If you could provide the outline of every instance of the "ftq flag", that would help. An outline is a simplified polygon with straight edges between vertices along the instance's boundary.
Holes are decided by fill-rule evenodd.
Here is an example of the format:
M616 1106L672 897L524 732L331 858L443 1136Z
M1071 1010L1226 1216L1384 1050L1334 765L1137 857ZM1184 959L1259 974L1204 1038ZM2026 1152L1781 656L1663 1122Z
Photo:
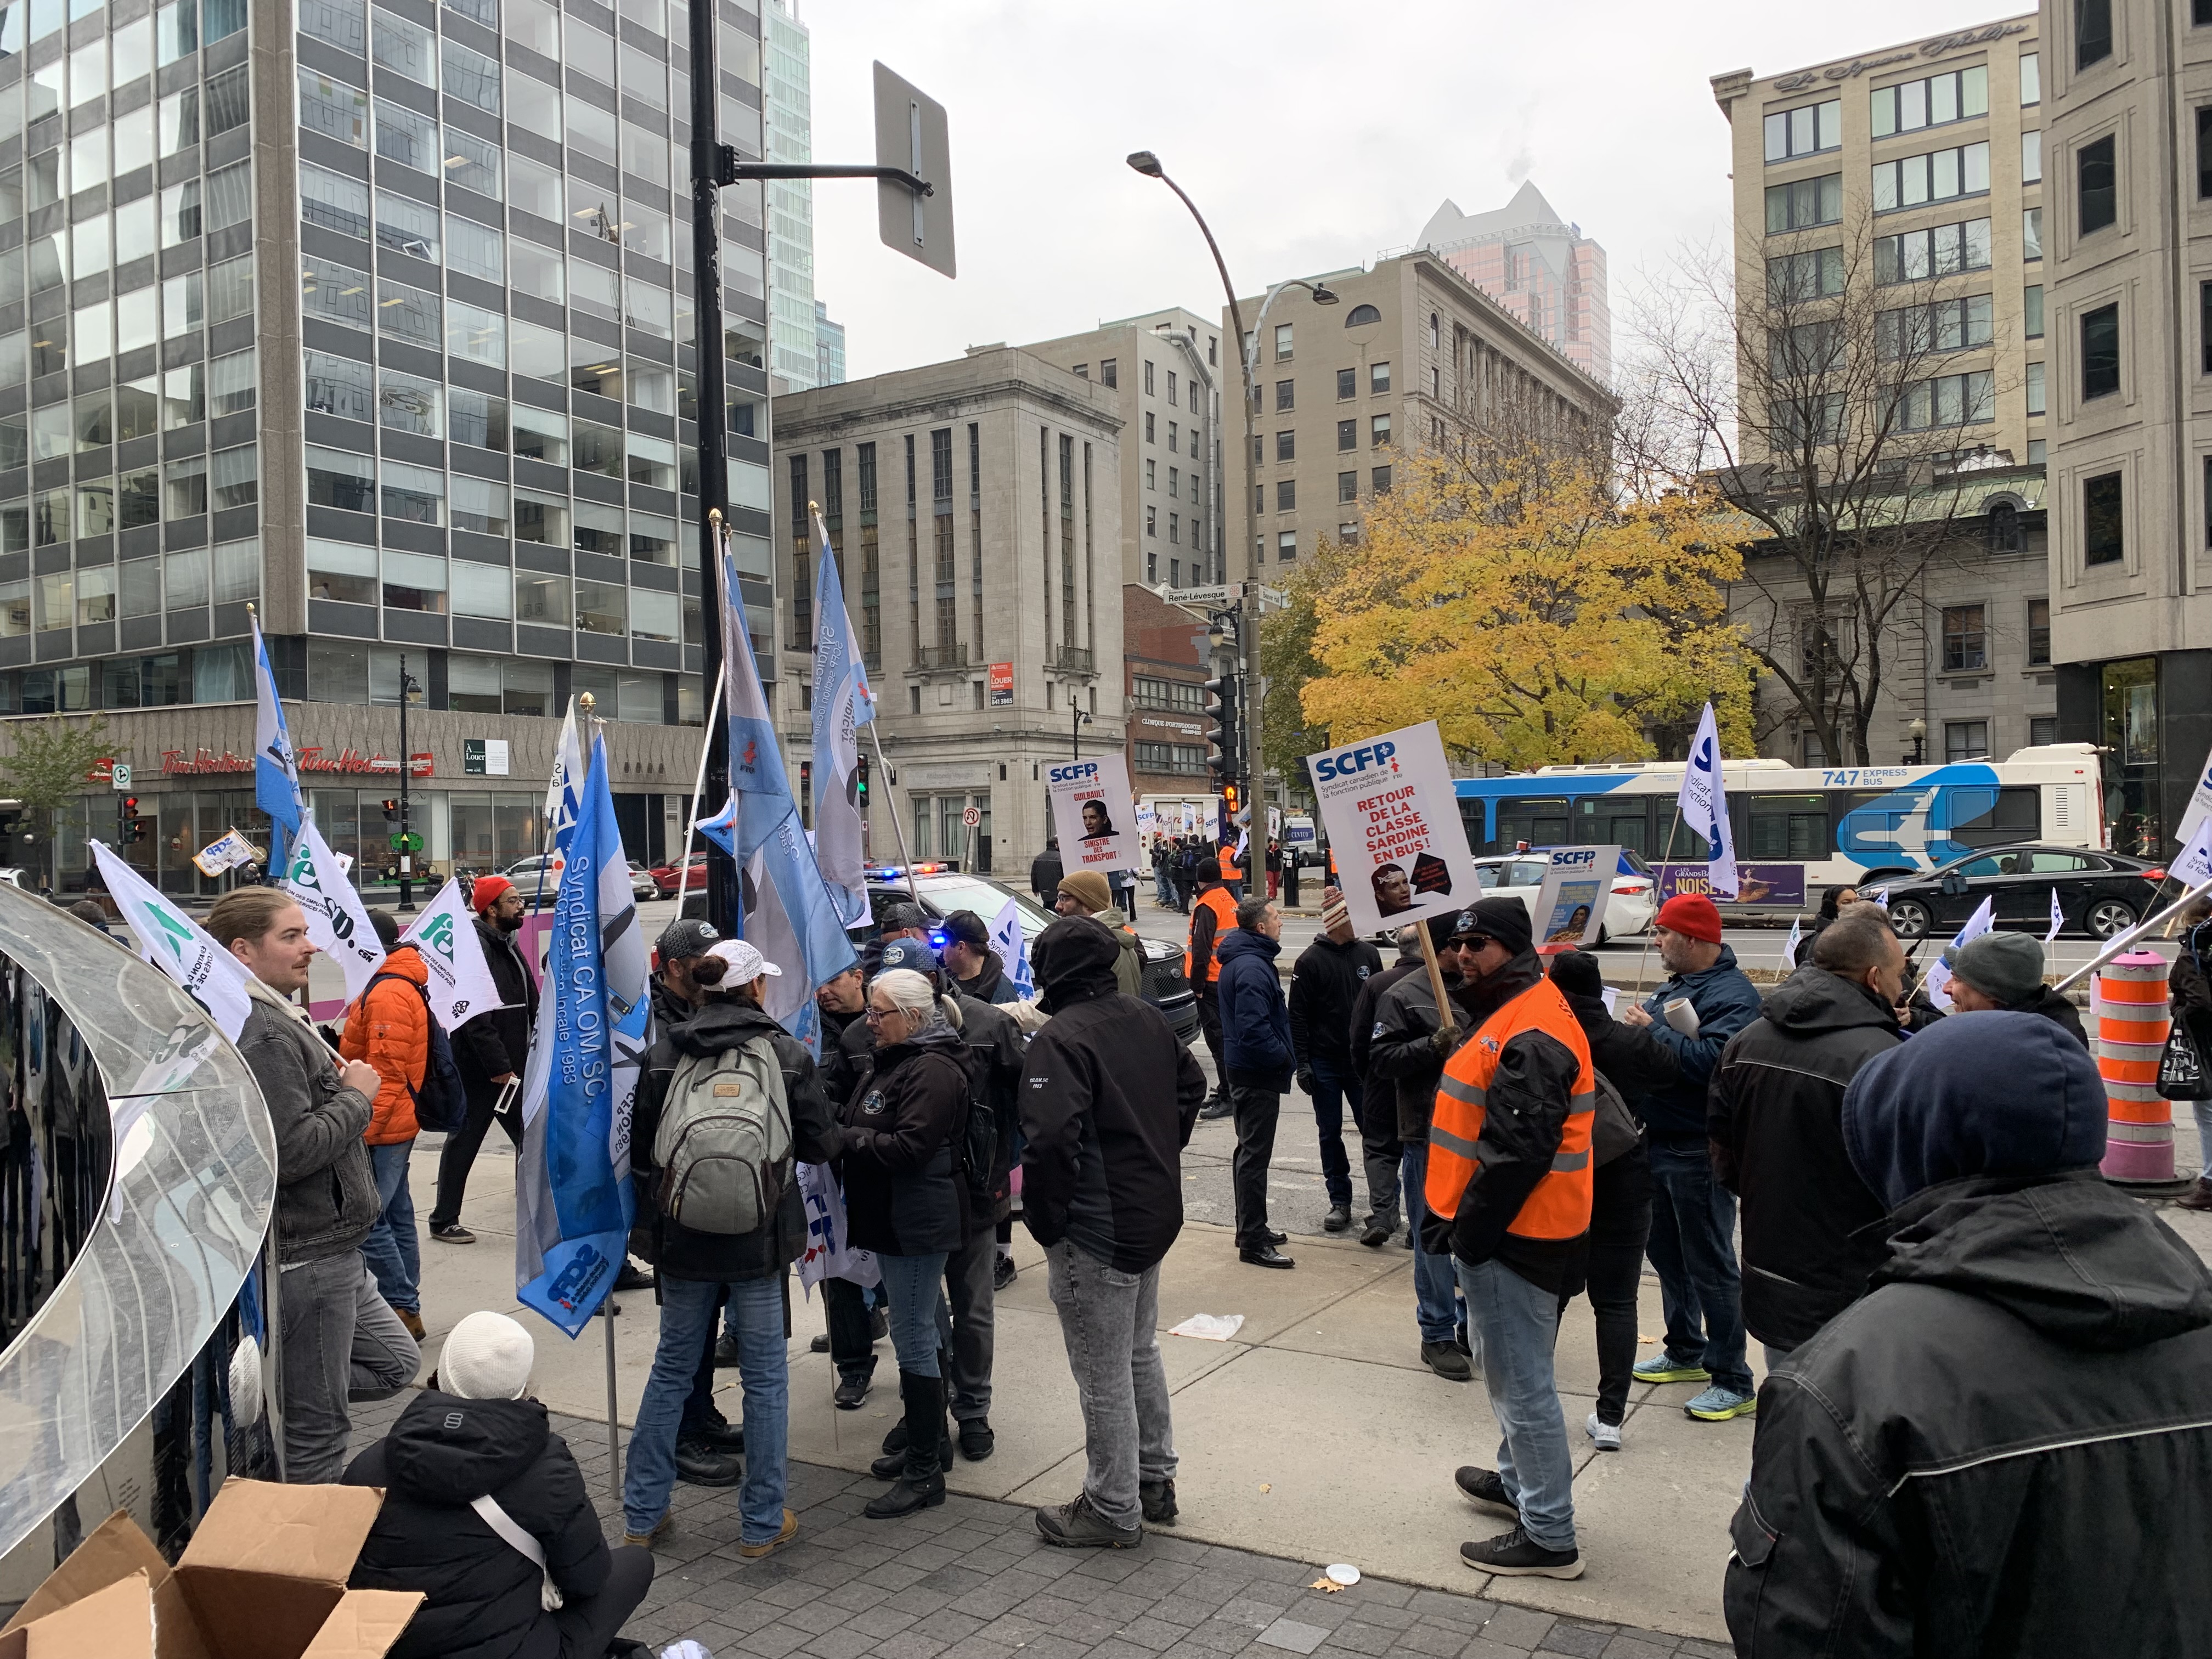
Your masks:
M250 616L256 683L256 743L254 773L256 804L277 828L277 845L270 849L279 861L298 832L303 814L300 799L296 758L257 617Z
M820 869L848 921L864 921L869 914L864 866L862 818L855 797L858 763L857 728L875 718L865 666L844 602L835 555L824 522L817 513L814 519L818 561L815 611L817 623L812 694L812 765L816 853Z
M1715 896L1732 900L1740 893L1735 851L1723 783L1722 758L1713 706L1705 704L1690 751L1678 800L1682 823L1709 842L1709 884Z
M523 1086L525 1136L517 1166L517 1296L573 1337L580 1333L611 1288L623 1261L633 1214L629 1146L630 1116L649 1012L645 953L605 773L604 742L595 744L554 909L545 994Z
M281 884L301 905L307 921L309 941L336 961L344 975L349 1003L359 998L386 956L359 893L311 820L304 820L294 842Z

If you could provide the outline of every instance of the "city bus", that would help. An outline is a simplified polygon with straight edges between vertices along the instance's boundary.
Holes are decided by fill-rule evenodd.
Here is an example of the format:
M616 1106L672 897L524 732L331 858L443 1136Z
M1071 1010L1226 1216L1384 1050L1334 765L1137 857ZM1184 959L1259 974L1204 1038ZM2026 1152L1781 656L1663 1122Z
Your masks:
M1887 767L1802 769L1778 759L1724 760L1723 780L1736 846L1742 912L1796 911L1828 887L1921 872L1984 847L2025 842L2103 849L2106 830L2097 750L2087 744L2053 744L2020 749L2007 758ZM1683 762L1550 767L1532 773L1455 781L1459 805L1471 848L1478 856L1547 846L1617 844L1656 869L1662 895L1703 890L1708 844L1675 819Z

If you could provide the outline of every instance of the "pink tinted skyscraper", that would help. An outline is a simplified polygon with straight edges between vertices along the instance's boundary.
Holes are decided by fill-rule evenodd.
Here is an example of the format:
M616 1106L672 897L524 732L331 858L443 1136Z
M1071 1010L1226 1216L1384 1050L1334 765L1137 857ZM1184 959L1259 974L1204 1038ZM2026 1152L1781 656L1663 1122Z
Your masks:
M1559 215L1532 182L1524 182L1505 207L1485 214L1465 215L1448 198L1432 216L1418 239L1418 246L1432 249L1534 332L1601 382L1610 382L1611 346L1606 256L1603 248Z

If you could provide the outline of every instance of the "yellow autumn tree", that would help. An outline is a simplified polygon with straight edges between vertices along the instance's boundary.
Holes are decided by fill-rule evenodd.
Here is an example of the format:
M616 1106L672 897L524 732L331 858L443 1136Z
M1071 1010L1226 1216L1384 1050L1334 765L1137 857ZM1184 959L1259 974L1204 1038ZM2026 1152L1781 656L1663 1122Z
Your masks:
M1726 619L1725 584L1742 573L1730 517L1712 499L1686 492L1627 500L1588 462L1525 447L1509 453L1420 457L1401 467L1398 488L1372 502L1359 541L1330 564L1316 603L1312 656L1321 670L1301 690L1305 719L1339 744L1434 718L1452 752L1517 771L1549 764L1623 761L1651 757L1650 729L1694 720L1703 702L1714 702L1727 750L1750 753L1750 679L1739 633Z

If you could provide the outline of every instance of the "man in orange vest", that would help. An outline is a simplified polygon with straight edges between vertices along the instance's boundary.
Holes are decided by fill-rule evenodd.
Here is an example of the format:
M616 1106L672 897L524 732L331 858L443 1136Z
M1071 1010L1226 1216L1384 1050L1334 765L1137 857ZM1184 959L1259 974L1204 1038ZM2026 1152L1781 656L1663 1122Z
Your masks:
M1582 1574L1572 1510L1572 1462L1553 1369L1560 1298L1582 1286L1593 1199L1592 1137L1596 1084L1587 1039L1569 1003L1542 972L1526 909L1518 899L1491 897L1462 913L1453 932L1464 985L1458 1000L1474 1030L1466 1042L1448 1024L1432 1040L1449 1056L1435 1100L1425 1187L1425 1247L1450 1253L1476 1334L1492 1413L1502 1431L1497 1471L1471 1466L1456 1471L1458 1487L1475 1503L1514 1516L1519 1523L1504 1535L1462 1545L1462 1561L1481 1572L1572 1579Z
M1231 1109L1225 1083L1223 1032L1218 992L1220 967L1215 951L1219 937L1235 929L1237 898L1224 883L1220 861L1209 858L1200 860L1197 872L1200 889L1194 897L1186 957L1186 975L1196 1001L1203 1040L1213 1061L1214 1092L1200 1115L1214 1120L1229 1115Z

